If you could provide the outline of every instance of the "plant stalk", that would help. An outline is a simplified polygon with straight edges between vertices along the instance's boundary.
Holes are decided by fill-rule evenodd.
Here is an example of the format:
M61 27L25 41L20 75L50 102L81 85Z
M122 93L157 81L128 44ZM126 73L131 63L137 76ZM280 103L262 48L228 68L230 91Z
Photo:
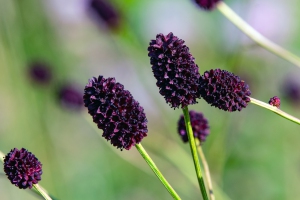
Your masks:
M276 44L271 41L262 35L253 28L248 24L240 17L228 6L222 1L221 1L217 3L217 9L226 17L238 28L254 41L259 45L264 48L276 55L294 64L299 67L300 67L300 58L296 55L288 51Z
M52 198L45 192L44 188L43 188L37 184L33 184L33 186L37 191L39 194L43 196L45 200L52 200Z
M190 117L189 115L189 111L187 106L183 107L185 108L182 108L183 111L185 124L190 146L193 159L196 173L202 196L204 200L208 200L208 198L204 182L200 166L199 161L198 155L193 132L191 125Z
M181 199L174 189L172 187L164 177L155 164L141 144L137 144L135 145L137 149L149 166L155 174L165 187L174 199L179 200Z
M249 97L250 99L250 103L252 103L259 106L269 110L277 114L282 117L287 119L299 125L300 125L300 119L297 118L287 113L286 113L278 108L274 106L270 105L259 100L255 99L251 97Z
M196 142L198 149L199 155L203 165L204 171L204 175L207 181L208 188L209 192L210 200L215 200L215 198L213 190L212 181L211 179L209 167L206 159L204 153L200 144L200 142L197 138L196 140Z
M141 144L137 144L135 145L138 151L142 156L147 163L155 174L160 180L168 191L171 194L174 199L179 200L181 199L174 189L172 187L167 181L161 173L157 167L154 162L147 153L146 151ZM86 121L91 125L97 134L101 137L101 135L99 132L99 130L96 125L95 125L87 114L84 114L83 116ZM111 147L113 146L109 145L107 145ZM132 164L131 160L130 163ZM124 157L121 158L124 159Z

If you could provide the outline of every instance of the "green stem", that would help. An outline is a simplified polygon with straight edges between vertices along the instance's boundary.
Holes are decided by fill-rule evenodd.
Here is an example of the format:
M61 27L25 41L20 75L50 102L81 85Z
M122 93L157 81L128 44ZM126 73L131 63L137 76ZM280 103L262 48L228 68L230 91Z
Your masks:
M267 109L293 122L300 125L300 119L297 118L287 113L286 113L278 108L274 106L268 104L258 100L251 97L249 97L250 99L250 103L252 103L259 106Z
M188 107L187 106L181 109L183 110L185 124L191 150L195 168L199 185L200 187L201 193L204 200L208 200L208 196L207 195L205 186L199 162L198 153L197 155L197 150L194 137L193 132L191 125L189 113Z
M200 144L200 142L197 138L196 140L196 142L198 149L199 155L203 165L204 170L204 174L206 178L209 191L209 195L211 200L215 200L215 198L213 190L212 181L211 179L209 167L204 154L202 148Z
M174 199L179 200L181 199L176 192L164 177L157 167L153 161L147 153L141 144L137 144L135 145L137 149L147 163L155 174L165 187Z
M116 149L116 148L106 141L102 142L115 153L119 158L124 160L128 162L130 164L134 166L140 170L146 173L153 175L152 172L147 169L138 161L131 156L126 154L120 154L120 151ZM91 120L91 116L89 114L82 112L82 116L90 126L100 138L102 138L102 134L100 130L95 123Z
M180 198L176 192L174 190L163 176L156 166L155 164L142 146L143 145L137 144L136 143L136 147L139 152L148 164L155 174L161 181L166 188L173 197L175 199L181 200L180 199ZM88 122L98 135L101 137L101 133L100 135L99 130L97 127L90 118L90 116L86 114L83 114L84 119ZM129 163L133 164L133 162L131 160ZM111 147L113 146L109 145L107 146ZM122 159L125 159L122 155ZM135 166L139 167L142 170L138 165ZM106 144L108 144L107 141ZM116 154L119 155L121 154ZM114 147L113 149L115 149Z
M33 187L37 190L39 194L43 196L45 200L52 200L52 199L45 191L42 187L37 184L33 184Z
M229 7L222 1L219 1L217 5L218 10L234 24L238 28L254 41L259 45L264 48L278 56L294 64L299 67L300 67L300 58L276 44L269 40L259 33L248 24L241 18Z

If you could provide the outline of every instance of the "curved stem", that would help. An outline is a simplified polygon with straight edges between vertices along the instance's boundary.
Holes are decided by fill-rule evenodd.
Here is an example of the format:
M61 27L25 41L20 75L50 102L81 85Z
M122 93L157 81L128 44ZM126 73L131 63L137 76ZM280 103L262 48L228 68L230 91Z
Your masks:
M219 1L217 5L218 10L234 24L238 28L254 41L259 45L264 48L278 56L294 64L299 67L300 67L300 58L294 54L288 51L266 38L254 29L241 18L229 7L222 1Z
M188 107L186 105L185 107L181 109L183 110L185 124L190 146L193 159L196 172L198 181L203 199L206 200L208 200L208 196L207 195L205 186L201 170L199 162L195 141L191 124Z
M137 149L149 166L159 179L174 199L179 200L181 199L176 192L164 177L157 167L153 161L147 153L141 144L137 144L135 145Z
M209 191L209 195L211 200L215 200L215 198L213 190L212 181L211 179L209 167L204 154L202 148L200 144L200 142L197 138L196 141L198 149L199 155L203 165L204 170L204 174L206 178L208 186Z
M33 187L37 190L39 194L43 196L45 200L52 200L52 199L45 191L42 187L37 184L33 184Z
M267 109L293 122L300 125L300 119L297 118L287 113L286 113L278 108L274 106L270 105L259 100L255 99L251 97L249 97L250 99L250 103L252 103L259 106Z

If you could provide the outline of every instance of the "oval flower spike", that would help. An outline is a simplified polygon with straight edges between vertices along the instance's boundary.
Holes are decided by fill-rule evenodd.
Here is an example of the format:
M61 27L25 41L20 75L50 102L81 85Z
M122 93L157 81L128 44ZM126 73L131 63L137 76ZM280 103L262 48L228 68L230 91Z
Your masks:
M117 148L129 150L134 145L141 142L142 139L147 136L147 119L144 110L134 98L129 91L125 90L123 85L115 81L115 78L109 78L105 79L102 75L98 77L90 79L84 90L84 104L87 108L89 113L93 118L93 120L98 126L98 128L103 130L103 137L111 142L112 145L117 147Z
M189 51L189 49L185 44L184 46L184 41L173 35L172 32L167 35L159 34L157 35L155 40L151 40L150 44L148 48L150 60L152 67L153 74L157 81L156 84L159 88L159 93L165 98L166 102L173 108L184 107L193 104L197 103L196 99L200 97L198 90L199 84L199 79L200 75L198 66L194 62L194 58Z
M13 184L21 189L32 188L33 184L37 184L41 179L42 171L42 165L39 161L35 156L35 155L23 148L19 150L16 148L14 148L5 156L4 161L4 171L8 178L11 182Z
M209 128L208 121L201 112L191 111L189 111L190 119L192 128L194 135L195 138L199 139L200 143L202 144L206 139L210 132ZM178 122L178 132L182 139L184 143L188 142L188 138L186 130L186 126L184 121L184 117L182 114Z
M206 71L200 78L200 94L202 98L206 100L207 103L220 109L227 111L232 112L237 110L240 111L244 108L246 108L250 100L249 96L251 95L251 91L249 90L249 86L242 80L237 76L227 71L219 69L211 69L210 71Z

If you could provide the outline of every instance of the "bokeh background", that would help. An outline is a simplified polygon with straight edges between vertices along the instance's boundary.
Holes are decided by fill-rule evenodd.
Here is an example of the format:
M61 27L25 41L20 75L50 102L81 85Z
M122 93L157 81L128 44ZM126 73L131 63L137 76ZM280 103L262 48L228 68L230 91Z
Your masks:
M90 8L88 0L54 0L48 1L28 0L24 1L12 0L0 0L0 150L6 154L15 147L19 148L23 147L34 153L43 164L43 174L40 184L59 200L75 199L110 199L114 200L139 199L147 200L158 199L172 199L168 193L152 172L135 148L122 151L112 148L106 140L99 136L101 131L97 130L85 108L77 104L69 106L62 98L61 87L68 84L82 96L83 89L89 78L100 75L107 77L114 77L128 89L144 108L147 115L149 132L142 142L145 148L182 199L201 199L188 144L183 144L177 132L177 121L182 113L180 109L172 110L159 94L152 73L147 48L150 40L155 38L156 34L173 32L177 36L185 41L200 68L200 73L213 68L226 69L238 75L249 84L253 97L266 102L275 95L281 97L281 109L299 118L300 114L300 68L293 65L259 47L246 37L216 10L209 12L200 9L190 0L107 0L117 12L117 21L106 23ZM250 105L240 112L229 113L210 106L202 99L199 103L189 108L202 112L209 121L212 132L203 146L210 168L217 199L268 200L297 199L300 195L300 156L299 152L300 136L299 126L255 105ZM295 0L284 1L280 0L226 0L227 4L262 34L300 56L300 45L299 2ZM28 200L42 199L29 190L21 190L10 184L3 172L0 172L0 200ZM51 74L51 81L44 83L37 82L28 76L33 63L41 63L47 66ZM76 91L70 98L76 97Z

